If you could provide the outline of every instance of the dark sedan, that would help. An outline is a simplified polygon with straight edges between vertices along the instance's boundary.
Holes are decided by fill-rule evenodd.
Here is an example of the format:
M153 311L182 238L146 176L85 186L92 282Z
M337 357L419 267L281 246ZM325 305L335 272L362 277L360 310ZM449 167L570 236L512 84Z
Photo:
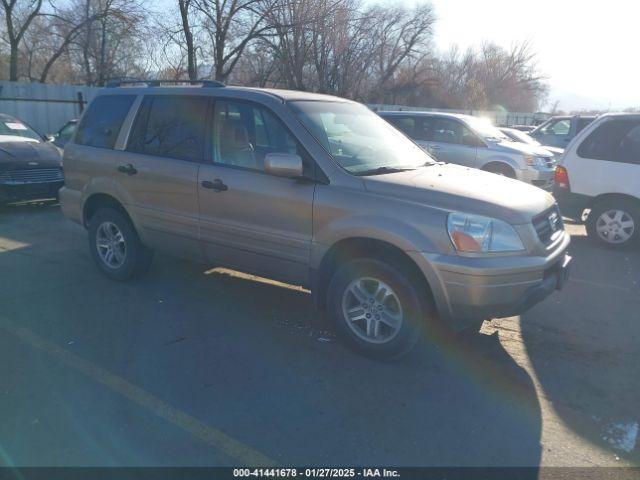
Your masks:
M64 182L61 156L58 149L25 123L11 116L0 113L0 203L9 203L19 201L56 198Z

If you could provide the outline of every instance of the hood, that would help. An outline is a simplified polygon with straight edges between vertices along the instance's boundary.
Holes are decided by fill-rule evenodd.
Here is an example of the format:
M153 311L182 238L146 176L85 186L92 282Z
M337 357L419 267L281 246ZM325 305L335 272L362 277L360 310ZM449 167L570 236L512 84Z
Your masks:
M61 156L58 150L52 144L23 139L17 140L12 137L5 137L0 138L0 170L30 169L39 168L61 167L62 163Z
M455 211L483 215L503 220L515 225L529 223L533 217L554 205L555 201L551 195L543 190L523 182L479 170L452 164L440 163L414 170L366 177L362 177L366 189L373 193L421 203L448 211Z
M552 152L545 147L541 146L532 145L524 143L512 141L505 141L498 142L493 144L498 147L504 151L510 152L514 152L524 154L543 157L549 157L553 156Z

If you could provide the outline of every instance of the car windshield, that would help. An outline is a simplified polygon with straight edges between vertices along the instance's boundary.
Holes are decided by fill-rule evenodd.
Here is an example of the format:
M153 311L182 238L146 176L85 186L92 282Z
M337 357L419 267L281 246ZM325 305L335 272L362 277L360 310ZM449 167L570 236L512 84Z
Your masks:
M514 140L518 142L527 144L532 145L540 145L538 142L525 132L514 129L510 129L506 134Z
M484 118L468 117L466 121L469 127L478 135L482 138L487 139L492 139L501 141L505 140L510 141L511 139L496 127L492 125L490 121Z
M321 101L293 101L288 104L300 121L334 159L346 170L357 175L365 175L417 168L434 162L433 158L418 146L384 120L363 105L352 103Z
M4 117L0 119L0 141L6 141L10 137L24 137L22 138L38 141L42 141L41 136L27 125L17 119Z

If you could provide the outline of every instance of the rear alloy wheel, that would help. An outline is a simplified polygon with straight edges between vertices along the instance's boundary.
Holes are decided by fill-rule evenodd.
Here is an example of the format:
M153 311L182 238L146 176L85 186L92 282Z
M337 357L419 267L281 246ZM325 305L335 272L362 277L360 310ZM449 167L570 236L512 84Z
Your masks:
M106 207L101 209L92 216L89 225L89 245L92 256L102 272L111 279L121 281L127 280L145 272L150 266L153 257L152 252L141 243L136 231L128 218L121 212L112 208Z
M598 204L591 210L587 220L587 231L590 237L594 239L603 245L613 248L624 248L638 243L640 224L640 207L632 202L624 200L617 201L609 201Z
M342 338L350 347L367 356L378 359L388 359L401 356L411 350L416 344L433 309L428 301L424 286L421 282L391 264L375 259L363 258L346 263L340 267L331 279L327 296L329 311L336 327Z

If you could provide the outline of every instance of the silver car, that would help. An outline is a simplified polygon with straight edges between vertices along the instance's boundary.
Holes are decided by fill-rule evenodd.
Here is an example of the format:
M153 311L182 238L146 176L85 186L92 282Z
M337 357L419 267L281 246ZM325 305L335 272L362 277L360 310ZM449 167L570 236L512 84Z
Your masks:
M110 278L122 282L142 273L150 267L153 252L162 252L308 287L317 308L326 310L347 343L364 354L384 359L405 353L425 334L469 327L488 317L518 315L563 285L567 277L569 236L565 231L553 196L537 188L482 171L434 161L430 155L363 105L340 98L301 92L228 87L206 81L200 86L106 88L87 109L64 153L66 183L60 194L63 214L88 228L89 249L99 269Z
M485 119L466 115L446 113L401 111L399 112L379 112L380 116L393 124L440 161L458 164L487 171L523 181L547 190L552 190L556 163L553 154L543 148L514 141Z

